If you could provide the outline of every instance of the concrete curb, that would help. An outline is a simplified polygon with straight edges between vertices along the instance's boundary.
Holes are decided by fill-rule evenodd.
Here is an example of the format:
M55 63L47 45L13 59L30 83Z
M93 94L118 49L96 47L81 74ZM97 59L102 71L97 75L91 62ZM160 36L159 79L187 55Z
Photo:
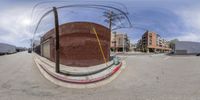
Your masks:
M79 75L89 73L93 73L98 72L107 68L112 65L113 65L113 61L111 61L107 63L108 65L107 67L106 64L96 65L98 66L84 67L73 67L60 64L60 70L69 74L75 74ZM55 63L49 60L34 53L34 56L41 60L43 62L54 68L55 68Z
M125 61L124 61L120 64L116 66L111 67L108 71L108 68L106 71L92 75L80 77L67 76L65 75L55 73L54 69L48 68L47 70L47 66L46 66L39 61L39 59L35 58L34 59L36 64L40 71L45 77L46 78L55 84L59 85L60 86L71 88L92 88L96 87L101 86L110 82L116 78L119 74L125 67Z

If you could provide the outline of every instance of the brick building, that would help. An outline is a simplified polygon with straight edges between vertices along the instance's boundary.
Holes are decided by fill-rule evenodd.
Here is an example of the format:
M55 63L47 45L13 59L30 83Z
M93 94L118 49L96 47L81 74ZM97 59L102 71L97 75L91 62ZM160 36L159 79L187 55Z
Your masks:
M125 51L129 51L130 45L130 41L127 35L128 34L116 33L118 32L113 32L111 36L111 51L115 51L120 52Z
M110 30L106 27L95 23L87 22L73 22L71 23L67 23L59 26L60 31L59 35L60 39L60 63L66 65L70 66L87 67L95 65L104 63L104 59L100 50L100 47L95 34L92 29L93 27L95 28L97 33L106 59L106 61L109 61L110 57ZM55 36L54 29L53 29L49 31L42 37L41 38L41 56L42 56L52 61L55 61Z
M177 41L176 43L175 41L174 49L175 50L173 50L175 54L179 54L181 55L184 54L182 55L188 54L192 54L190 55L195 54L196 54L200 53L200 42L185 41Z
M169 47L169 42L164 39L159 36L161 35L154 33L156 32L152 32L146 31L142 36L142 38L138 41L137 48L138 51L149 52L167 52L171 50Z

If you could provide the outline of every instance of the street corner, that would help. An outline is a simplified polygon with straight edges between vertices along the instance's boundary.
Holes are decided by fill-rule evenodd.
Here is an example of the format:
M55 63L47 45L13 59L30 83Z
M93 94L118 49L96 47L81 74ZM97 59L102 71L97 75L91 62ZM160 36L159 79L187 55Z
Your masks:
M96 65L99 67L94 66L87 68L83 68L77 69L79 68L74 68L74 70L83 70L83 71L82 73L81 71L79 71L75 73L69 71L73 71L73 68L68 69L69 67L64 68L60 68L62 69L60 73L55 72L55 68L48 64L49 63L48 60L42 60L42 58L36 54L34 54L34 60L38 68L43 76L48 80L55 84L63 87L72 88L82 89L87 88L93 88L105 85L109 83L119 76L119 75L124 68L126 67L126 63L124 60L119 62L118 64L114 64L114 62L112 60L107 67L105 64L100 65L102 66ZM63 73L66 72L70 73L72 74ZM85 70L87 70L87 72L84 72L84 71ZM98 68L102 67L101 68L101 69ZM112 61L113 63L111 63ZM64 67L63 65L62 67Z

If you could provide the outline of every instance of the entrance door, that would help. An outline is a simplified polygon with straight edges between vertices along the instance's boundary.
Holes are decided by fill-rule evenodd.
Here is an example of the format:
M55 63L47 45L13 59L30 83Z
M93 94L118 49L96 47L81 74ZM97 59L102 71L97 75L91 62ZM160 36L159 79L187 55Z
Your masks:
M43 43L42 46L42 56L47 58L50 59L50 43L49 39Z

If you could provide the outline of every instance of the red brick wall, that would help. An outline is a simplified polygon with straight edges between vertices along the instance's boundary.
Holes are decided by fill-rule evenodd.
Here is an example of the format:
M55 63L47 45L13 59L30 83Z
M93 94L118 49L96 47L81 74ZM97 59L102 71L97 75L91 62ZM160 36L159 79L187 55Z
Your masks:
M87 67L95 65L104 63L104 60L98 43L95 35L93 31L92 32L92 28L93 26L96 30L98 34L102 47L103 50L107 61L109 61L110 55L110 34L109 29L101 25L93 23L87 22L76 22L72 23L67 23L60 26L60 63L65 65L72 66ZM51 44L51 56L50 60L55 61L55 37L54 30L51 30L45 34L42 38L42 41L46 41L45 40L50 38Z
M153 48L156 48L156 33L152 32L151 31L152 37L152 44Z

